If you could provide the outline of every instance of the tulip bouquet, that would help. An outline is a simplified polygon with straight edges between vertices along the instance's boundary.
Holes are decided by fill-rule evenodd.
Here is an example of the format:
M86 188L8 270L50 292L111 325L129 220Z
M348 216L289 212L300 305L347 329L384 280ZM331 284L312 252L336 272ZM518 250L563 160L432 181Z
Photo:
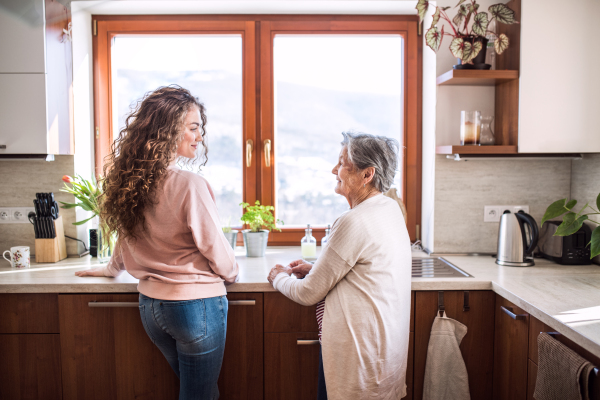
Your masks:
M101 195L101 191L93 177L91 182L78 175L75 179L65 174L62 179L65 183L61 191L69 193L74 195L76 199L80 201L79 203L73 203L59 202L62 204L61 208L66 209L74 208L78 206L85 210L93 213L93 216L82 221L75 222L74 225L82 225L100 214L99 198ZM72 186L68 186L69 182Z

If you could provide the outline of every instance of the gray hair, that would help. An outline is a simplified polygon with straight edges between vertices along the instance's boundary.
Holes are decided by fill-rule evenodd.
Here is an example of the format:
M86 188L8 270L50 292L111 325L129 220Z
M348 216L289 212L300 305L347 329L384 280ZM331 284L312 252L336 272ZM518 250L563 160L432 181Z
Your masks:
M375 171L372 182L377 191L384 192L388 191L393 182L398 165L398 158L399 144L397 140L388 137L372 135L364 133L342 132L343 137L342 146L347 147L348 157L351 163L356 166L359 170L363 170L369 167L374 167Z

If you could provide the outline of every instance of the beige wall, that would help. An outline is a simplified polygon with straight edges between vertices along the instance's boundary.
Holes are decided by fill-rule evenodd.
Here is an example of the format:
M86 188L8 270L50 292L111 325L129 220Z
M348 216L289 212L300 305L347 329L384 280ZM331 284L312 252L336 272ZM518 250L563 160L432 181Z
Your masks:
M57 201L74 202L74 196L58 191L62 186L62 175L74 175L74 165L73 156L55 156L55 162L35 161L0 161L0 207L33 207L33 200L37 192L53 192ZM32 254L35 254L34 232L33 225L28 224L0 224L0 250L3 251L13 246L30 246ZM76 227L72 224L75 220L75 210L65 210L61 209L59 214L63 216L65 235L76 237ZM67 239L67 254L78 254L78 248L74 241Z
M596 199L600 192L600 154L585 154L583 160L579 160L573 161L572 167L571 186L571 198L577 200L578 204L574 210L579 211L587 202L596 209ZM592 216L595 221L600 222L600 215ZM600 256L598 256L593 260L600 265ZM593 229L599 225L590 223L590 227ZM592 211L588 209L587 212Z

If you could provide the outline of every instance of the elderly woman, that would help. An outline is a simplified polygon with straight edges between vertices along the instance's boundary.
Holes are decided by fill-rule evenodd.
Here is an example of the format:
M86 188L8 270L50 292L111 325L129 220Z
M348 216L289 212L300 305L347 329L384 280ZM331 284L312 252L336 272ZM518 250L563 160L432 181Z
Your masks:
M328 244L314 265L298 260L285 267L277 264L271 271L268 278L276 289L295 302L306 306L317 304L317 318L319 322L322 351L319 379L319 399L400 399L406 395L406 378L409 335L411 276L411 252L409 238L401 210L396 202L382 195L391 186L397 167L398 142L393 139L365 134L343 133L343 141L338 163L332 171L338 181L334 191L347 199L350 209L339 217L333 224ZM324 298L324 312L320 318L321 302ZM292 279L293 274L304 279Z

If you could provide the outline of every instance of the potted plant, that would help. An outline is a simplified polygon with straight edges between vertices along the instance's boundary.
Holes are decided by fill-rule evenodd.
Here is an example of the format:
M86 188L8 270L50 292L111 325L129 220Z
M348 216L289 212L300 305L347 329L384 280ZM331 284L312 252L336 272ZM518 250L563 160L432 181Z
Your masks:
M247 257L260 257L264 256L267 246L269 231L274 229L281 231L276 226L274 217L272 213L275 207L260 205L260 201L256 200L254 207L246 203L239 204L246 210L241 219L250 229L242 230ZM277 223L283 224L283 221L277 220Z
M542 225L547 221L558 217L563 216L563 220L555 232L554 236L569 236L577 232L582 226L585 221L591 222L599 226L599 222L589 219L588 215L600 215L600 193L596 199L596 209L587 204L577 213L572 211L578 200L574 200L561 199L551 204L547 209L542 219ZM590 259L600 255L600 226L593 230L590 243ZM593 212L584 214L584 211L588 208Z
M100 216L100 198L102 194L102 190L93 177L91 182L79 176L73 178L65 174L62 179L65 183L61 191L73 194L79 202L73 203L59 202L62 204L61 208L66 209L80 207L86 211L93 212L92 216L84 220L72 223L75 225L82 225L94 218ZM100 262L108 262L113 252L116 241L116 236L109 233L105 225L100 223L96 233L98 247L97 256ZM68 186L69 182L72 186Z
M504 33L498 34L488 29L490 23L494 20L500 23L507 24L517 23L514 11L504 4L495 4L488 7L489 14L483 11L479 12L479 4L474 0L460 0L457 5L458 9L456 16L451 20L446 12L450 7L436 7L431 26L427 31L425 35L427 45L437 53L445 36L453 37L449 47L453 55L459 60L459 64L454 66L455 69L490 69L489 64L485 64L485 58L488 39L487 34L495 36L494 47L497 54L504 52L509 47L509 39ZM429 0L419 0L416 7L421 24L429 7ZM443 20L448 23L452 32L445 32L444 25L438 30L438 23Z
M222 230L227 240L230 244L233 249L235 250L238 232L237 230L232 230L230 222L231 221L231 217L229 217L227 222L227 226L222 227Z

